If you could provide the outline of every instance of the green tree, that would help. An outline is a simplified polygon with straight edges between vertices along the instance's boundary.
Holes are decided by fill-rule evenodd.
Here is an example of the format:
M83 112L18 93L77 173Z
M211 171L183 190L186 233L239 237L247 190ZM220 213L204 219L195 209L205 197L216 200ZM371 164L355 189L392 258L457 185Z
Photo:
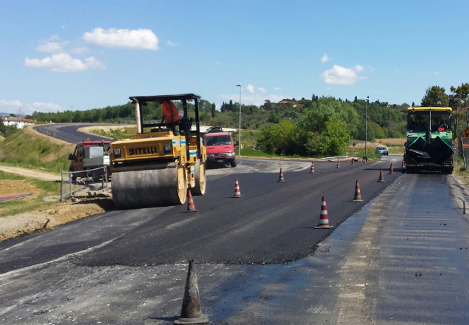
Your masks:
M456 87L451 86L450 90L452 93L449 97L449 104L451 108L452 106L453 111L454 129L454 134L457 135L463 130L458 130L459 121L465 119L465 112L469 105L469 83L465 83L460 86Z
M350 135L347 123L335 117L333 117L326 121L324 130L322 134L314 133L310 134L310 139L306 142L305 146L308 153L313 155L317 154L326 155L341 155L345 154L346 148L346 144L350 139Z
M445 88L437 86L432 86L427 89L426 92L425 96L423 97L421 102L421 106L426 107L447 107L449 103L448 99L449 99L447 94L445 92Z
M0 116L0 134L5 135L6 133L6 127L3 123L3 119Z

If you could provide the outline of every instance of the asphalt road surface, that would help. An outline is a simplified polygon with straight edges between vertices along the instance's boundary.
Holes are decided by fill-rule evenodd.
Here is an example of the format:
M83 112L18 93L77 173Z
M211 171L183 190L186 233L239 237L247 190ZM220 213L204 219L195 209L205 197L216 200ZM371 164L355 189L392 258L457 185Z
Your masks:
M57 124L48 124L36 126L34 128L37 132L48 135L55 138L71 143L78 143L84 141L88 139L92 141L105 141L110 139L104 138L94 135L78 131L79 128L87 127L91 126L110 125L115 125L113 124L71 124L59 123Z
M334 162L315 162L315 174L309 174L311 162L241 160L238 167L209 170L207 194L193 199L198 213L186 213L186 206L117 211L113 211L60 227L54 231L11 240L0 244L0 321L9 324L92 324L170 324L180 312L188 259L196 259L203 311L213 323L236 324L373 324L466 324L469 316L468 285L465 280L468 274L468 225L455 196L465 199L465 190L449 175L402 175L396 166L393 175L389 174L389 165L400 166L400 157L390 156L373 165L342 163L339 169ZM326 197L330 223L336 227L332 230L313 229L318 223L322 196ZM353 202L356 179L360 182L363 203ZM233 198L235 176L239 181L242 198ZM280 166L284 172L285 183L278 183ZM382 167L385 183L377 182Z

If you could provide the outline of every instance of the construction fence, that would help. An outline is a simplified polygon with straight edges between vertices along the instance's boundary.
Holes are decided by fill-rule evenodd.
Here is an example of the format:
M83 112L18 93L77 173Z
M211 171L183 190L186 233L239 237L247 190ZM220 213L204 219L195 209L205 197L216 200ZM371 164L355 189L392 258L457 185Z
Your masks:
M88 196L110 190L108 168L105 166L98 168L87 170L85 176L83 171L75 172L61 172L61 190L60 201L62 202L75 196Z

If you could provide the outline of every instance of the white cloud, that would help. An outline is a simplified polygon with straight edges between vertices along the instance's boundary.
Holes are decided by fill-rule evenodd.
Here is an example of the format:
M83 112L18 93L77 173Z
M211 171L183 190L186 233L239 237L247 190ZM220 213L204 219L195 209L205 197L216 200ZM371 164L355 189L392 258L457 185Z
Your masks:
M168 40L167 43L169 46L174 47L180 45L178 44Z
M26 115L34 113L34 111L41 112L52 112L63 111L64 109L60 106L54 103L48 102L49 103L42 102L38 102L28 103L24 105L18 100L10 100L0 99L0 111L7 113L11 113L16 114L19 110L21 114L25 114Z
M27 114L31 114L35 111L37 112L41 112L45 113L52 112L64 111L64 109L60 106L54 103L48 102L50 103L38 102L34 102L31 104L26 104L25 107L27 111L26 115Z
M90 69L106 69L105 65L93 57L87 58L84 62L79 59L76 59L65 53L59 53L43 59L32 59L26 58L24 63L26 66L38 68L48 68L53 71L60 72L71 72L82 71Z
M254 86L252 84L248 84L246 87L246 88L250 93L254 93L255 91Z
M365 79L365 77L360 77L357 73L363 72L364 68L358 65L352 68L347 68L336 65L334 65L332 69L326 71L321 75L323 79L326 84L332 84L351 85L356 83L358 79Z
M39 52L55 53L58 52L62 51L63 49L62 43L56 42L49 42L41 44L35 49Z
M266 91L266 89L262 87L259 87L258 89L261 93L265 93Z
M63 48L65 44L66 46L66 42L62 42L59 36L55 35L54 35L49 38L50 39L39 41L40 45L35 49L39 52L54 53L55 53L63 51Z
M89 52L89 50L85 47L74 47L76 48L71 48L70 51L71 53L76 54L81 54Z
M280 91L281 89L281 87L274 87L275 92L276 91Z
M325 63L331 59L326 55L328 54L324 54L321 59L321 62L324 63Z
M131 49L135 49L158 50L158 39L152 31L148 29L139 29L135 30L111 28L107 30L100 28L96 28L91 32L85 32L82 38L87 42L106 47L113 47Z
M18 111L17 110L17 109L22 107L22 105L21 101L17 100L10 100L0 99L0 110L10 113Z
M357 65L353 68L352 69L357 72L358 72L358 73L363 71L364 69L365 68L359 65Z

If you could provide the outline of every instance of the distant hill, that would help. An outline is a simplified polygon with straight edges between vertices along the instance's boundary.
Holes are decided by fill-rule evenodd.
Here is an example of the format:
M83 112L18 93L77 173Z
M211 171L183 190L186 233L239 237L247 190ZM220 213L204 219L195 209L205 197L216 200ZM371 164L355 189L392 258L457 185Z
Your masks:
M0 112L0 117L5 116L10 116L10 114L13 114L17 116L18 117L24 117L27 115L23 114L18 114L12 113Z

